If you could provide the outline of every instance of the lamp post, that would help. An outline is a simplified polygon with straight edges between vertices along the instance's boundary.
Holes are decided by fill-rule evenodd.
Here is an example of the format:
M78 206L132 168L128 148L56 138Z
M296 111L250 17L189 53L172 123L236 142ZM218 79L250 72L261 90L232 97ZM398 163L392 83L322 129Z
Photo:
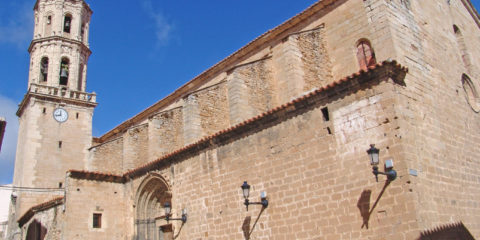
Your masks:
M392 181L396 179L397 175L396 171L394 170L393 169L393 160L390 159L386 161L386 172L381 172L378 170L379 158L379 149L375 148L375 144L371 144L369 150L368 148L367 153L369 157L370 163L372 166L372 172L375 176L377 183L378 181L378 174L386 175L388 181Z
M261 192L261 201L259 202L250 202L249 199L250 186L247 182L245 180L241 187L243 195L244 199L245 198L244 204L246 207L247 212L248 210L248 206L252 204L261 205L262 205L263 208L267 208L268 206L268 201L266 196L266 192L264 191Z
M184 224L187 220L187 212L186 208L182 209L182 213L181 218L170 218L171 212L171 204L169 202L165 202L164 206L165 214L165 218L167 222L171 221L172 220L178 220L183 222Z

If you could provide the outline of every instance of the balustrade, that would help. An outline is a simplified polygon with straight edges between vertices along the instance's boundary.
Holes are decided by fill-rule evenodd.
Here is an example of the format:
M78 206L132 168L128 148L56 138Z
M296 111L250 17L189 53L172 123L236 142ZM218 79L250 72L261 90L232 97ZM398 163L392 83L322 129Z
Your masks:
M96 101L96 94L94 93L89 93L80 91L70 90L64 87L58 87L43 85L32 83L30 87L29 92L33 93L49 95L59 97L72 99L90 102L95 103Z

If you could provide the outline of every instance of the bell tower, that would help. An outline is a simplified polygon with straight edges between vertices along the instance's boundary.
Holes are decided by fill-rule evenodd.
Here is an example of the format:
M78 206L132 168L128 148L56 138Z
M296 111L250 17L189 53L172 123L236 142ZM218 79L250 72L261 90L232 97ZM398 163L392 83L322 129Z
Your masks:
M33 39L28 49L30 56L30 65L27 91L21 103L17 112L19 119L19 130L13 183L15 187L38 189L54 189L46 191L19 191L15 193L17 197L12 203L11 214L15 221L33 206L63 195L63 191L66 172L71 169L84 169L86 164L88 151L92 140L92 121L93 111L97 104L95 93L86 93L87 62L91 53L88 42L89 32L89 27L92 11L88 5L82 0L37 0L34 9L34 32Z

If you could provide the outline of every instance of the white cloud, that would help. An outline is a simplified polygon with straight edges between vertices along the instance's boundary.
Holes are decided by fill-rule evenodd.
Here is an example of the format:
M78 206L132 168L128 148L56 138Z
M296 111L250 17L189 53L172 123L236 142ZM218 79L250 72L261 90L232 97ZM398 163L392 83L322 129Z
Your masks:
M6 129L1 150L0 155L0 185L11 183L13 174L15 157L16 147L17 143L18 125L18 119L15 114L17 109L17 104L12 100L0 95L0 116L5 118L7 122Z
M21 4L20 6L17 4L12 4L5 6L16 10L9 12L3 16L0 17L0 44L6 43L15 45L23 50L29 43L32 38L33 26L33 18L31 2Z
M151 0L146 0L141 4L143 4L143 8L147 14L148 17L153 20L153 21L155 25L155 36L157 41L157 45L162 46L167 44L171 37L171 35L173 28L173 24L169 22L161 11L155 9L153 5Z

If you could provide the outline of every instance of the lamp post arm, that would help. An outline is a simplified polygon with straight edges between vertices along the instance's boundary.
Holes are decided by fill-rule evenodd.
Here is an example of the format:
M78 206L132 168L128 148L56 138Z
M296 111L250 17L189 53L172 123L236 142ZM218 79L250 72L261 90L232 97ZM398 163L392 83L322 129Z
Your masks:
M186 214L182 214L181 218L170 218L170 216L169 215L165 216L165 219L167 222L176 220L181 221L184 223L187 221L187 217Z
M257 205L261 205L265 208L269 207L268 206L268 200L266 199L262 199L261 202L248 202L248 203L249 204L247 205L247 201L245 203L247 206L247 212L248 210L248 206L249 205L252 204Z

